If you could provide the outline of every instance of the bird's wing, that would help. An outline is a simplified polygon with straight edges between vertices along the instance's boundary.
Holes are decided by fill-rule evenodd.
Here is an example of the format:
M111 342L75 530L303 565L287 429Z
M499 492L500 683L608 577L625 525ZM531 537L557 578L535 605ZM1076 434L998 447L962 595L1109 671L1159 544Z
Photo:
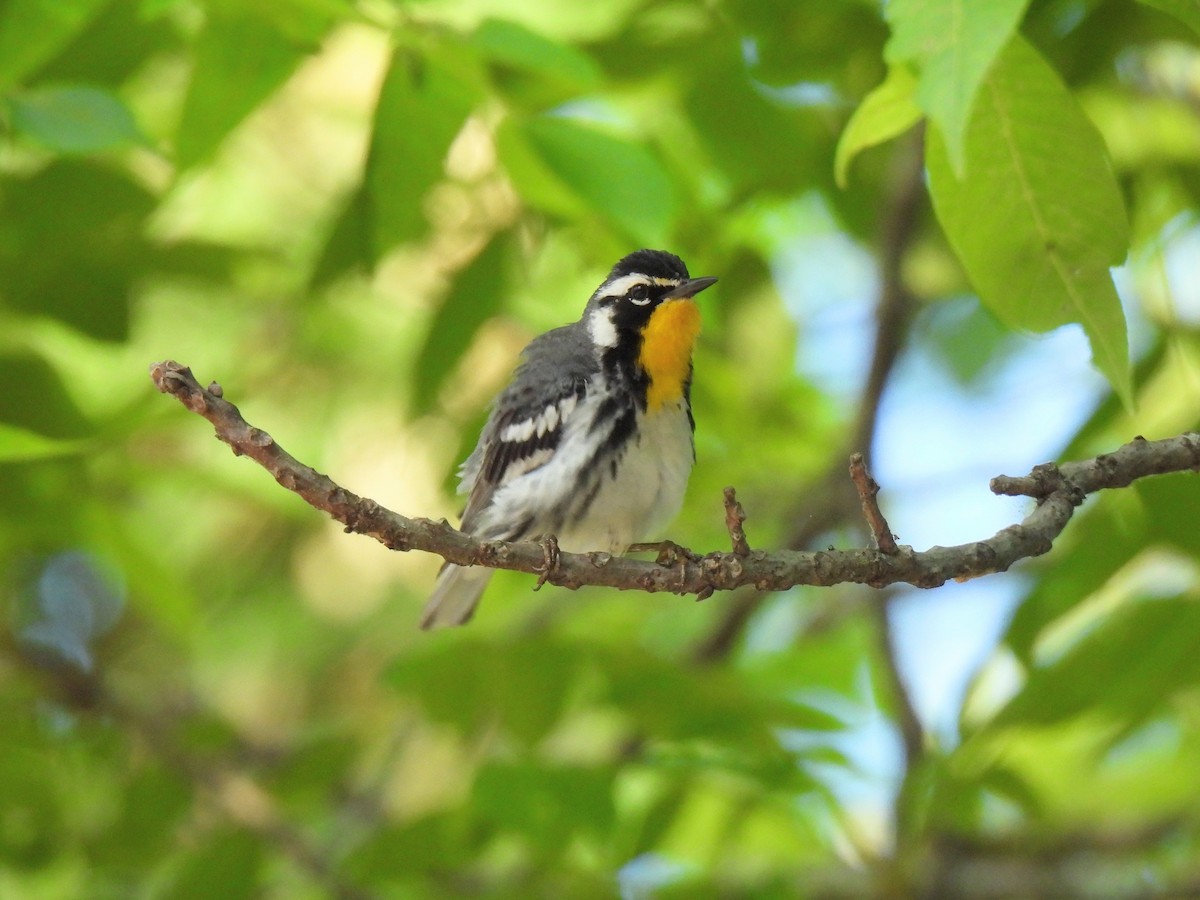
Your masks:
M599 368L591 342L580 335L578 326L567 326L547 333L534 340L524 352L524 360L510 384L498 397L475 450L463 464L459 492L470 494L462 521L462 530L472 533L480 515L489 505L496 490L516 478L545 464L557 449L566 423L578 412L593 376Z

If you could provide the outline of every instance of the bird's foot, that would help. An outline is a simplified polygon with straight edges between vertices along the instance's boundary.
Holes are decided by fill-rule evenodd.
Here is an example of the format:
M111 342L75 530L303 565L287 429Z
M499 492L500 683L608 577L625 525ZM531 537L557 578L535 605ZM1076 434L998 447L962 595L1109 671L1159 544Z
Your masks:
M659 542L639 543L629 546L629 552L655 552L657 565L671 567L683 561L696 562L702 558L689 549L670 540L664 540Z
M553 572L557 570L559 562L560 551L557 539L553 534L542 535L539 541L542 547L544 557L542 565L537 569L538 579L533 589L535 591L539 590L547 581Z

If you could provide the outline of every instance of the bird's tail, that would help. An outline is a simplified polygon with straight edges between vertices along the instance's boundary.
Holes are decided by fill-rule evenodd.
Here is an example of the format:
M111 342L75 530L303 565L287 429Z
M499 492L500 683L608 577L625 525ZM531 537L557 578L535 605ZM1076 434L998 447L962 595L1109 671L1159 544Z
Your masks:
M440 572L433 592L424 609L420 622L420 627L427 630L451 626L459 626L467 623L473 615L481 597L494 571L489 568L473 566L468 567L446 564Z

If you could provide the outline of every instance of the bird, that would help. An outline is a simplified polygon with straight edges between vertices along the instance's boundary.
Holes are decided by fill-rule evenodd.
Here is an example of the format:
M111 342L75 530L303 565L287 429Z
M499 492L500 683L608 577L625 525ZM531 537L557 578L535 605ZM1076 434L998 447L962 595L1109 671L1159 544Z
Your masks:
M516 541L553 538L556 548L572 552L598 551L618 554L668 524L678 514L695 457L694 420L691 405L692 355L702 322L695 296L718 281L715 277L692 278L680 257L663 250L641 249L620 259L588 300L580 319L535 337L524 350L511 382L496 397L475 448L460 468L459 493L468 495L460 530L482 540ZM419 620L423 630L468 623L494 570L446 563Z

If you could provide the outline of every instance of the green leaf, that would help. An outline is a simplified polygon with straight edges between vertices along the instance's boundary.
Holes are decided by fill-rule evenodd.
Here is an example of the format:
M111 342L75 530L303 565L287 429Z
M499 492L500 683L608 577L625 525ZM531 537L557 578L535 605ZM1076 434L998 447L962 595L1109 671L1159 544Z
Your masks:
M471 43L493 61L514 68L568 83L581 91L590 90L601 82L601 71L592 58L570 46L550 40L514 21L487 18L471 36Z
M187 857L166 894L174 900L200 900L217 896L231 900L248 900L260 894L258 889L259 871L264 861L263 842L248 831L227 827L207 835L204 843Z
M11 0L0 8L0 89L19 82L51 58L86 27L109 0Z
M468 734L485 729L502 728L527 745L542 739L560 719L579 678L584 659L580 647L566 643L524 641L517 644L463 642L399 661L389 674L390 684L419 698L430 718L451 724Z
M1188 599L1138 601L1120 609L1053 663L1033 670L1021 691L1000 711L993 724L996 728L1025 724L1046 725L1091 712L1102 711L1118 720L1126 729L1150 717L1179 689L1200 683L1200 655L1194 651L1200 638L1200 602Z
M122 787L123 804L118 820L96 837L89 849L89 863L102 869L119 869L131 872L138 872L148 859L160 859L169 854L175 843L175 836L190 809L193 798L193 787L183 775L152 764L148 766L142 765Z
M926 146L930 188L938 218L985 305L1009 326L1043 332L1074 321L1082 324L1092 346L1094 361L1127 405L1133 403L1125 320L1108 267L1122 263L1128 249L1128 225L1121 196L1100 136L1056 74L1027 43L1018 38L1010 44L985 82L968 128L966 175L956 178L946 142L937 129L931 129Z
M703 59L703 65L697 65L683 99L686 113L693 122L709 124L695 134L705 155L737 192L754 193L768 190L789 196L811 189L814 170L828 171L828 128L825 122L783 105L764 95L746 75L744 59L739 55L725 54L715 59Z
M100 152L142 141L142 136L131 112L117 96L108 90L81 85L31 89L10 95L7 100L13 128L56 152L82 154Z
M450 814L443 813L427 816L400 824L382 824L375 826L347 855L343 868L350 877L366 883L383 883L388 880L427 876L432 868L452 871L468 864L474 859L475 843L461 834L459 822Z
M1016 344L1014 333L1002 324L975 296L963 296L932 305L922 320L919 332L923 350L942 363L959 384L966 387L979 386L984 380L983 375L994 372L997 364L1001 364Z
M562 178L557 175L533 145L523 124L510 117L501 122L496 134L497 153L506 173L518 190L524 203L548 215L569 218L584 217L588 211L587 205Z
M0 421L0 463L26 462L77 454L83 451L83 445L78 441L53 439Z
M196 42L194 68L185 99L177 138L176 155L179 169L186 169L206 160L235 127L288 78L303 57L302 52L282 35L279 29L253 16L246 15L235 18L214 17Z
M1200 35L1200 5L1194 0L1139 0L1145 5L1157 9L1170 15L1182 22Z
M503 233L494 236L479 254L460 272L434 320L415 364L413 398L415 413L422 414L436 405L440 390L446 378L457 366L479 327L497 312L501 306L506 285L505 264L512 241L512 234Z
M334 221L315 264L310 280L310 288L316 289L324 288L346 274L366 274L371 271L376 261L370 233L369 210L366 189L360 185L348 197L341 211Z
M612 794L614 775L611 769L526 763L493 762L481 769L475 783L471 801L472 810L484 822L525 835L540 852L559 853L582 834L606 835L611 830L615 816Z
M549 170L593 210L637 243L646 246L661 246L667 243L678 206L674 185L658 158L644 146L617 138L569 119L555 116L542 116L527 122L523 130L529 144Z
M6 457L9 461L62 455L51 450L72 446L75 439L85 437L92 429L67 392L59 375L43 358L27 350L0 351L0 422L5 426L0 438L11 455Z
M885 57L891 65L910 62L919 69L918 104L945 135L950 160L955 173L961 175L965 161L964 142L969 118L984 77L1020 23L1028 0L892 0L883 7L893 33L885 49Z
M905 66L893 66L884 81L865 97L846 125L837 146L835 158L835 178L839 187L846 188L848 169L855 156L862 150L890 140L912 127L922 116L914 97L917 82Z
M444 160L451 144L482 95L473 55L464 47L447 41L418 49L398 48L383 84L376 110L366 176L368 215L376 258L397 244L420 237L427 227L422 202L430 187L442 177Z
M1004 639L1022 661L1031 662L1037 640L1048 626L1094 595L1149 546L1159 545L1174 548L1187 556L1200 557L1200 530L1195 529L1195 510L1200 507L1200 480L1190 473L1176 473L1140 481L1120 492L1109 492L1076 515L1062 540L1066 546L1056 547L1056 564L1047 568L1017 608Z
M146 219L156 199L131 178L111 168L78 157L63 158L31 175L0 181L0 297L11 306L34 315L49 316L101 340L125 340L129 325L129 301L133 286L152 263L153 255L143 233Z

